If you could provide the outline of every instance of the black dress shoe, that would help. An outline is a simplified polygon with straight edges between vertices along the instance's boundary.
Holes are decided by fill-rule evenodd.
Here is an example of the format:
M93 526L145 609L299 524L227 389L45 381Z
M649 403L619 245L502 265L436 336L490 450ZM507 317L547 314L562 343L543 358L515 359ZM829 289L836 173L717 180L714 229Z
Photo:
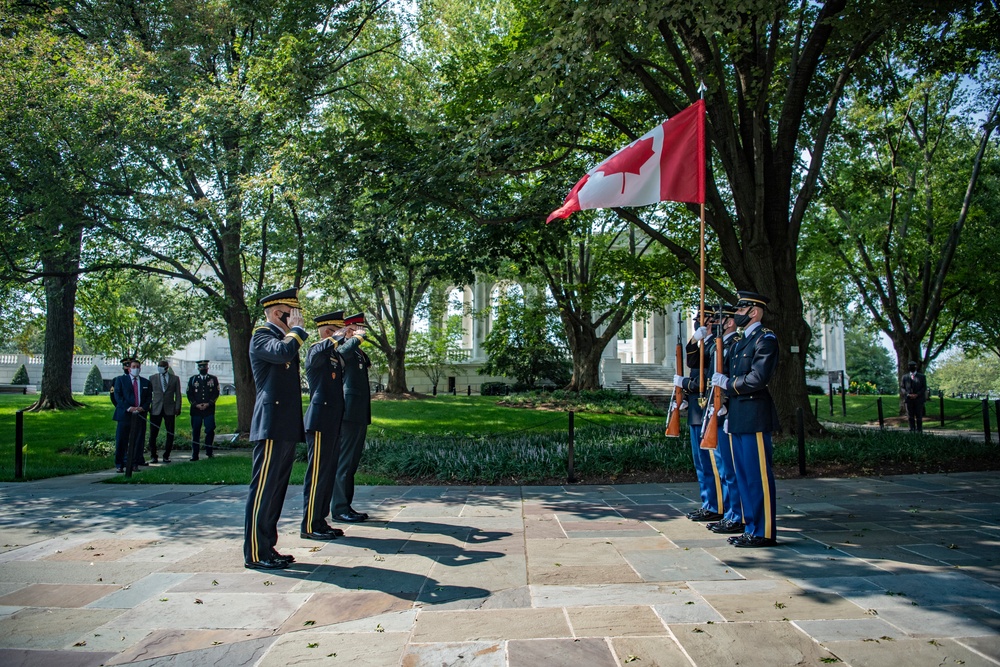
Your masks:
M250 569L260 569L271 570L284 569L288 567L289 561L277 558L269 558L269 559L258 561L251 561L245 562L245 568Z
M197 461L200 459L197 457L192 457L191 456L190 461Z
M155 457L151 459L151 463L159 463L159 460Z
M755 536L744 533L733 542L733 545L740 548L749 548L770 547L777 546L776 540L759 536Z
M355 511L352 507L350 510L349 508L348 514L361 517L363 521L364 520L366 520L370 517L367 513L359 512Z
M745 529L745 524L725 519L721 521L711 525L715 526L709 529L714 533L721 534L742 534Z
M117 468L116 469L116 473L123 473L125 472L124 468L120 467L119 467Z
M300 532L300 537L304 539L327 541L337 539L337 535L331 531L332 532Z
M164 457L162 460L163 463L169 463L171 462L169 458Z
M693 521L718 521L722 519L723 515L705 508L701 508L688 514L687 517Z
M275 552L273 555L273 559L282 560L290 564L295 562L295 557L289 554L287 555Z
M745 533L742 533L738 535L733 535L726 539L729 544L735 544L736 541L742 538Z
M358 515L346 514L336 514L338 515L333 515L332 519L335 521L345 523L358 523L364 521L364 518Z

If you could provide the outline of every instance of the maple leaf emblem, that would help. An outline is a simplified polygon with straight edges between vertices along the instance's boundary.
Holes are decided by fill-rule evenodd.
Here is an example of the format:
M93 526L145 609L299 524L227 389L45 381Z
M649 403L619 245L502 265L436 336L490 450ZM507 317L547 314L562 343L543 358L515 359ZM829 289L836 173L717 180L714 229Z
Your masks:
M625 177L626 173L640 174L641 167L656 153L652 150L653 138L649 137L640 140L614 154L606 161L597 167L595 171L602 171L606 177L618 173L622 173L622 195L625 191Z

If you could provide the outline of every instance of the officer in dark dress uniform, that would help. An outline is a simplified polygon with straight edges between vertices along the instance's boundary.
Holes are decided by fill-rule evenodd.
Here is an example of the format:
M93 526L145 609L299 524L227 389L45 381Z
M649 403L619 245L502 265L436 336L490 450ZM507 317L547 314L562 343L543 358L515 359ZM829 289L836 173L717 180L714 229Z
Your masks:
M192 450L191 461L199 461L201 430L204 425L205 431L205 450L207 458L212 458L215 429L215 417L216 403L220 393L220 385L217 377L208 373L209 367L209 360L200 360L196 362L199 373L189 378L186 394L190 407L190 413L192 429ZM170 462L166 456L163 461Z
M360 347L364 334L365 319L362 312L345 319L349 337L338 349L344 361L344 380L345 408L340 441L341 448L331 510L333 521L355 523L366 520L369 515L354 510L351 505L354 495L354 478L360 462L368 427L371 422L371 402L368 370L371 365L369 357Z
M771 432L779 427L778 416L768 386L778 362L778 340L773 331L762 327L760 323L770 299L754 292L739 291L735 320L736 325L743 328L742 338L732 346L728 374L717 373L713 375L713 383L723 388L729 401L725 429L731 437L738 486L744 514L745 533L728 539L737 547L768 547L776 545L776 497L773 474Z
M707 357L707 344L712 337L708 328L713 322L714 315L706 305L705 324L700 326L697 320L694 334L686 347L687 364L690 370L687 378L679 375L674 376L674 384L682 388L688 406L687 419L689 427L691 450L698 483L702 506L687 515L689 519L696 521L716 521L722 519L720 499L722 491L720 477L712 451L700 448L702 428L705 411L700 399L708 397L707 392L703 394L700 381L703 356L706 374L710 374L714 366L714 361Z
M291 556L283 556L276 551L277 525L285 497L297 443L304 441L299 363L299 350L307 337L297 297L297 289L293 288L262 298L258 304L263 307L267 323L254 329L249 352L256 390L256 397L252 418L250 440L254 442L252 476L246 507L244 553L245 567L253 569L284 569L294 560Z
M723 394L723 404L717 422L717 447L714 451L716 466L721 479L722 491L722 520L707 524L707 528L715 533L726 534L734 533L739 534L744 533L743 513L736 474L731 437L723 429L725 417L728 411L727 400ZM713 376L716 362L716 346L721 335L723 342L723 374L728 376L730 353L733 345L739 338L734 318L737 309L727 303L721 306L721 323L716 325L714 335L708 349L708 354L712 361ZM710 405L713 398L710 394Z
M910 361L908 365L909 372L902 377L900 386L907 412L910 432L922 432L922 422L925 402L927 397L927 387L925 374L917 372L918 365L916 361Z
M344 415L344 361L337 349L346 334L343 310L314 318L321 339L308 349L305 365L310 394L310 400L305 416L305 430L308 449L308 460L303 489L303 517L299 537L318 540L331 540L343 534L342 530L329 526L325 520L330 509L339 460L341 423Z

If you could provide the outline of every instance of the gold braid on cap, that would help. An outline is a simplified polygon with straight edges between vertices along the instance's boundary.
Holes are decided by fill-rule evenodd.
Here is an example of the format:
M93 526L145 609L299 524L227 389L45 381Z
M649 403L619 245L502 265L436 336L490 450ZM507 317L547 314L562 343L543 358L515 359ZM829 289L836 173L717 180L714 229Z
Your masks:
M284 298L270 301L264 302L261 307L266 308L271 306L280 304L289 306L293 308L300 308L299 302L294 298Z
M329 320L323 320L315 323L316 326L334 326L341 327L345 326L345 321L342 319L331 319Z
M763 306L767 306L767 303L763 300L751 298L742 298L738 301L742 302L753 303L759 304Z

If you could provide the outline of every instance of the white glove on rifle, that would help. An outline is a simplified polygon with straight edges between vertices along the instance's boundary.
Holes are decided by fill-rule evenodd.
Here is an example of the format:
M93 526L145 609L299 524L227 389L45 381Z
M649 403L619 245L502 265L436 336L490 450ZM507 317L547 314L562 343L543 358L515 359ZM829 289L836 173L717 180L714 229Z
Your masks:
M674 375L673 380L673 386L683 389L684 376L678 375Z
M714 373L712 376L712 382L713 386L719 387L724 390L728 387L729 378L725 375L721 373Z
M708 332L707 328L703 326L696 328L693 334L694 340L699 341L703 340L706 336Z

